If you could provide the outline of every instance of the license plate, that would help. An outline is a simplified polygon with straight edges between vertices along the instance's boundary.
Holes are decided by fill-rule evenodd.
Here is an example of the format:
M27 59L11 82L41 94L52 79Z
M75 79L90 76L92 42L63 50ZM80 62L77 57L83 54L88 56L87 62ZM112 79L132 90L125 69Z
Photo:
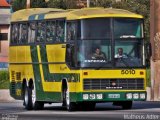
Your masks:
M108 98L120 98L120 94L108 94Z

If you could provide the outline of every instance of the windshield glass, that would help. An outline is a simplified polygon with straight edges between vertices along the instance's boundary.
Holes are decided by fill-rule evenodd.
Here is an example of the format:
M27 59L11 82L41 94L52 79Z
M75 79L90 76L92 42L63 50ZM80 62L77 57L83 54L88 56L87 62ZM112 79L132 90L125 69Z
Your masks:
M94 19L87 19L81 20L81 34L80 38L83 39L103 39L110 38L110 18L96 18Z
M143 29L143 20L139 19L129 18L94 18L90 19L83 19L78 22L77 33L77 37L75 49L76 57L76 66L84 68L91 67L96 69L103 68L112 68L119 67L130 68L143 67L145 64L144 48ZM118 52L120 53L118 56Z
M78 45L76 52L77 50L77 66L80 67L90 67L99 68L108 67L112 67L111 62L111 46L110 41L106 40L78 40L78 44L77 47Z
M140 19L139 21L139 19L135 19L121 18L115 18L114 21L114 38L142 38L143 34L142 33L142 29L140 29L144 26L143 25L142 23L144 22Z
M115 57L114 55L115 61L115 66L118 67L142 67L144 65L143 60L143 44L142 40L130 39L118 39L116 40L115 41Z

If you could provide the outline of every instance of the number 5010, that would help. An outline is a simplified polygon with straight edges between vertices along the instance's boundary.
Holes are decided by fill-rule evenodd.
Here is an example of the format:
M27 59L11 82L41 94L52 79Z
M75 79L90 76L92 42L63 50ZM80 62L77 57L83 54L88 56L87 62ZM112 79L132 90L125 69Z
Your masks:
M131 70L121 70L121 74L135 74L135 70L129 69Z

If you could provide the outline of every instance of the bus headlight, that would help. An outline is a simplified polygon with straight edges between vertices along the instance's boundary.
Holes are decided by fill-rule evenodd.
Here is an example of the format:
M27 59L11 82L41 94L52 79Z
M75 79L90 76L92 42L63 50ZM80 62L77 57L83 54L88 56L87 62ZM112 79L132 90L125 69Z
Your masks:
M103 99L103 95L101 94L96 94L96 98L99 99Z
M89 94L89 98L92 100L95 99L95 94Z
M134 93L133 95L133 99L138 99L139 98L139 94L138 93Z
M127 93L126 96L127 99L132 99L132 93Z
M146 97L145 93L140 93L140 99L145 99Z
M89 98L88 94L83 94L83 98L84 100L88 100Z

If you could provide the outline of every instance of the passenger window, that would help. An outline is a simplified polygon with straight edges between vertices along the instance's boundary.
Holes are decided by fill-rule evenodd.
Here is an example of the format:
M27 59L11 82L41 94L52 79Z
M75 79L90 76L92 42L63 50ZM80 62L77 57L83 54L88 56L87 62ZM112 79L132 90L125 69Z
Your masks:
M56 36L56 42L64 42L64 30L65 26L64 21L57 21L57 25Z
M76 23L74 22L68 22L67 27L67 41L74 40L76 39Z
M19 26L17 22L16 24L14 24L12 25L11 34L11 42L12 44L16 44L18 41L19 30Z
M37 23L33 22L29 24L28 31L28 43L34 43L35 42L36 30L36 24Z
M55 21L48 21L46 24L46 42L53 42L55 40L56 34L56 26Z
M27 28L28 30L27 26L28 28L27 24L20 24L19 31L19 38L18 43L23 44L25 44L27 41Z
M45 22L38 22L37 29L37 38L36 42L44 42L46 37L45 24Z

